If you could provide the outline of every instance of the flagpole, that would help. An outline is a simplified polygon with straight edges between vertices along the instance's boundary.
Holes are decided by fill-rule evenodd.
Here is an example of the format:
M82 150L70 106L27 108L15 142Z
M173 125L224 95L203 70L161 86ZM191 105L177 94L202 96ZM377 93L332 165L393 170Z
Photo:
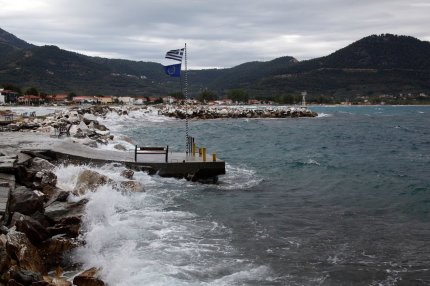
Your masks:
M188 85L187 66L187 46L185 42L185 47L184 51L185 55L185 90L185 118L186 140L186 155L188 155L190 147L189 144L189 134L188 115Z

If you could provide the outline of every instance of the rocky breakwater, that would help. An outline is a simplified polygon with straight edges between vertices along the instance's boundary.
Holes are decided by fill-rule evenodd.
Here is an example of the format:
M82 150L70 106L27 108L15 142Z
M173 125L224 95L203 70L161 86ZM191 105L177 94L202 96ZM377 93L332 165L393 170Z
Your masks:
M235 106L224 106L220 107L201 105L196 106L189 106L186 111L185 106L164 106L160 108L159 113L165 116L178 118L181 119L185 119L187 115L188 118L201 119L234 118L285 118L308 117L316 117L318 114L306 108L298 107L285 107L271 106L257 107Z
M82 218L84 214L89 192L97 191L98 187L104 184L110 183L120 191L143 191L143 186L138 182L133 180L133 171L125 170L122 175L125 181L114 183L107 177L92 170L84 170L77 174L78 180L73 190L64 190L57 186L56 166L46 159L38 157L34 152L30 154L18 152L17 154L0 154L0 285L18 286L35 285L76 285L81 286L106 285L100 278L100 269L92 268L81 271L78 265L71 261L70 254L73 249L84 244L81 231ZM65 273L74 273L66 276Z
M97 147L98 144L108 144L114 137L106 126L98 122L97 117L104 117L109 112L116 112L122 115L128 112L120 109L114 109L107 106L93 106L86 108L78 107L67 109L57 113L45 116L33 117L23 117L17 116L15 121L1 127L0 131L5 131L36 132L45 133L53 137L69 137L75 142L83 144L92 147Z

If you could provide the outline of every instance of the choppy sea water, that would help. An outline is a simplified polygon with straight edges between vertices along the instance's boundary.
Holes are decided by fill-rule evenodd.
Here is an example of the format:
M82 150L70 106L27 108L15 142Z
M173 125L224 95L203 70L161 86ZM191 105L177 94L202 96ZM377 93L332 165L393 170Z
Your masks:
M145 185L145 193L120 193L107 184L91 195L84 223L86 245L75 252L74 257L86 266L101 266L103 278L111 285L430 285L430 107L389 107L351 107L310 107L321 115L317 118L281 119L226 119L190 122L190 132L200 146L205 146L227 162L227 175L221 176L218 185L208 185L138 173L134 176ZM171 149L184 150L185 122L139 112L132 112L126 116L109 115L103 122L109 126L114 134L127 136L142 145L169 145ZM72 188L82 165L57 168L58 181L63 188ZM106 164L100 171L115 180L120 180L119 173L125 168Z

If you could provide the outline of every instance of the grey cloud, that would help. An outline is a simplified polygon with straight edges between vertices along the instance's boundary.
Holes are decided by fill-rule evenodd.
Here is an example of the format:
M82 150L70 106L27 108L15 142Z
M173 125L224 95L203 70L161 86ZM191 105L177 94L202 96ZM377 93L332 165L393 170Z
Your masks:
M96 55L127 58L127 59L162 62L165 50L180 47L186 41L189 46L191 66L208 67L228 67L252 60L267 60L286 55L292 56L301 60L326 55L352 42L370 34L391 33L411 35L423 39L430 39L429 22L430 5L424 0L410 2L402 0L304 0L300 1L284 0L247 1L243 0L232 1L228 0L207 1L197 0L172 1L164 0L152 1L130 0L116 1L110 0L76 1L56 0L38 0L40 8L36 5L28 12L18 9L10 9L12 1L0 0L0 5L6 7L1 14L3 28L30 42L41 44L54 44L63 48ZM18 1L16 5L25 5L25 0L13 0Z

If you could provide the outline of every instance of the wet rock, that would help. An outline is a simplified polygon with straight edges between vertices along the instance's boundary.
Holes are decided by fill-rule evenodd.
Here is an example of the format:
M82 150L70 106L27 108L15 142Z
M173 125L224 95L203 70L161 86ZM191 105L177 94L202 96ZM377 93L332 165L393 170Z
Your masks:
M47 228L51 234L52 235L57 235L61 234L71 238L75 238L79 236L79 233L81 225L81 217L79 216L70 216L72 217L67 217L61 220L53 226Z
M129 169L126 169L122 171L120 175L125 178L128 179L130 179L130 181L133 177L134 173L134 171Z
M88 201L87 199L83 199L78 202L64 202L56 201L51 204L45 208L45 216L51 221L55 223L60 223L62 219L73 217L80 217L84 214L85 206Z
M19 283L13 279L10 279L6 285L7 286L26 286L24 285L20 283Z
M84 114L82 119L84 123L88 125L89 124L92 122L97 122L97 117L94 115L90 113L86 113Z
M6 248L9 256L17 260L20 267L25 270L29 270L34 272L43 273L44 271L42 260L37 249L29 240L24 233L16 231L12 228L6 236L7 238Z
M98 187L107 183L111 181L109 179L107 176L100 174L97 172L90 170L83 170L78 176L77 183L74 189L73 193L76 195L83 195L87 193L89 191L95 191Z
M89 269L88 269L76 276L73 280L73 284L77 285L78 286L104 286L105 284L98 276L99 269L98 269L94 267Z
M33 282L36 282L42 280L42 277L40 273L36 273L28 270L20 269L21 270L15 271L11 275L15 281L22 284L23 285L32 285Z
M115 146L114 144L114 148L121 151L127 151L127 149L124 145L120 144L116 144Z
M12 215L11 226L16 226L16 230L20 232L25 233L28 238L32 243L34 245L38 245L43 241L49 238L51 235L44 226L37 221L30 217L16 212Z
M78 242L72 239L63 237L59 237L55 236L43 242L40 246L40 252L42 255L44 261L48 267L55 267L55 265L60 265L64 258L64 254L80 245Z
M0 274L5 272L10 267L11 263L11 259L6 250L6 237L3 233L0 237Z
M7 211L10 215L15 212L18 212L25 215L30 215L36 212L36 211L43 212L43 199L36 194L30 189L22 186L11 191L10 196L8 203Z
M145 192L144 187L139 181L131 180L129 181L124 181L120 182L119 187L120 189L132 192Z
M31 170L36 172L41 171L52 171L55 167L56 166L46 160L41 158L36 157L32 159L30 166Z

